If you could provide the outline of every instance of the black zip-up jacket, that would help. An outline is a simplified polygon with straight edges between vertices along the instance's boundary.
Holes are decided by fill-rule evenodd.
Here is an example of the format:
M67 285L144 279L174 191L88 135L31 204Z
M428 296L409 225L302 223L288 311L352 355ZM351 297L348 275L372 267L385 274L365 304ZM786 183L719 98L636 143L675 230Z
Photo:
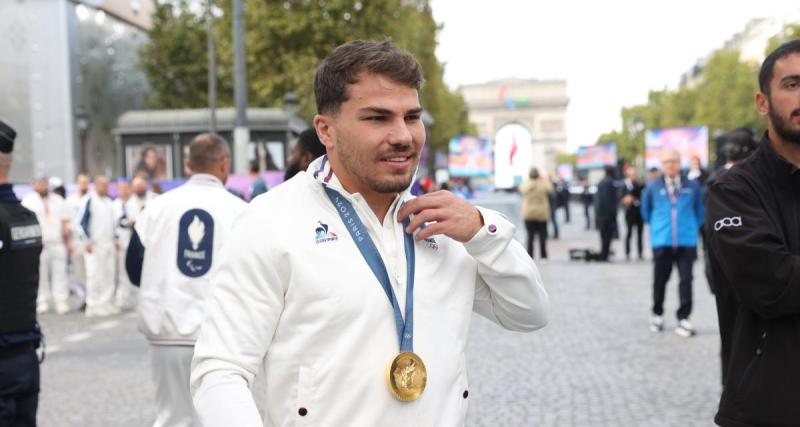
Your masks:
M723 367L725 382L715 423L725 427L765 426L780 427L800 427L800 170L778 155L765 134L756 152L752 156L723 175L710 187L707 198L707 232L711 264L715 285L732 294L736 304L733 325L720 325L731 328L731 354L728 366Z

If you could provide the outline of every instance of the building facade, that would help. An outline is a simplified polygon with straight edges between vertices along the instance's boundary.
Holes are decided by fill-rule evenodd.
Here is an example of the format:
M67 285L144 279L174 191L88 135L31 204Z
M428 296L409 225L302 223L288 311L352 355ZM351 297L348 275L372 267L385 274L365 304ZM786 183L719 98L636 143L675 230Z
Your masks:
M556 168L556 155L567 151L566 122L566 111L569 101L566 91L566 80L557 80L506 79L480 84L464 85L460 89L469 108L469 120L477 127L479 136L493 140L495 157L495 180L497 188L508 188L518 185L519 181L527 176L529 167L537 167L541 171L553 176Z
M78 172L114 174L116 150L111 130L117 118L124 110L144 108L149 89L144 73L138 68L139 49L147 40L146 31L150 25L154 4L152 0L7 0L0 3L0 26L3 30L0 48L0 118L15 128L18 134L10 180L22 183L36 176L57 176L71 181Z

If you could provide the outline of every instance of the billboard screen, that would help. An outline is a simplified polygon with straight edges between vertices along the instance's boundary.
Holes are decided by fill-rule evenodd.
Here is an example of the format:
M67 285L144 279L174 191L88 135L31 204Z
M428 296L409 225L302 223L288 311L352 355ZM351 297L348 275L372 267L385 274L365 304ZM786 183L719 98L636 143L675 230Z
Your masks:
M681 168L685 169L689 167L691 158L695 156L699 158L703 167L707 167L708 163L708 129L705 125L695 127L658 129L648 130L645 137L645 164L647 169L661 167L661 159L664 152L667 151L677 150L681 155Z
M617 148L615 143L609 143L607 144L579 147L577 151L576 164L578 170L600 169L606 166L616 166L618 158L617 153Z
M472 136L456 136L450 140L449 144L448 169L451 176L476 177L485 177L492 174L492 168L493 158L492 147L489 140Z

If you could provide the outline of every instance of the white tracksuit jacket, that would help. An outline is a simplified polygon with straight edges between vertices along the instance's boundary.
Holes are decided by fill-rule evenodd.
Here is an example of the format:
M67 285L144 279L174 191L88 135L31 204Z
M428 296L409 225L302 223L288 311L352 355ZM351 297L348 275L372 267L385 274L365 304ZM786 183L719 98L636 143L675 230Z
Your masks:
M234 221L246 206L245 202L228 192L220 180L209 174L195 174L183 185L149 201L146 208L139 213L134 226L144 248L138 308L140 330L153 345L193 345L204 314L204 301L210 285L209 280L218 263L219 250L228 237Z
M249 389L260 366L265 363L267 386L265 408L267 426L463 426L467 412L465 350L472 310L511 330L530 331L545 326L550 305L536 266L521 245L512 239L514 226L495 211L480 209L486 225L466 245L441 235L417 243L414 300L414 350L427 365L427 388L418 400L405 403L394 399L387 389L385 374L387 365L400 349L391 305L325 193L321 181L328 177L330 187L348 197L381 253L400 304L404 308L406 271L402 225L395 221L399 204L396 199L384 221L379 221L360 194L346 194L322 157L304 172L253 201L236 223L230 239L220 256L221 265L213 278L206 316L195 349L191 382L195 407L205 427L254 427L263 425ZM406 191L398 198L404 200L411 197Z

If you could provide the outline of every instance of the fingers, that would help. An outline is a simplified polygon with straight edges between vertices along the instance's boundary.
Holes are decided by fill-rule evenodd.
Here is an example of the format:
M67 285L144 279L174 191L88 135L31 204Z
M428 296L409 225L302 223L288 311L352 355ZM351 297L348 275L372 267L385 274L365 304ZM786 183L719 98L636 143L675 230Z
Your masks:
M420 230L415 237L415 241L420 241L438 234L445 234L445 225L441 223L432 223L425 228Z
M417 229L423 226L423 224L443 220L445 212L440 209L427 209L414 216L413 220L409 224L405 229L406 232L410 234L414 233Z
M410 200L404 204L398 212L398 221L401 222L405 220L409 215L416 214L426 209L438 207L440 203L435 193L431 193Z

